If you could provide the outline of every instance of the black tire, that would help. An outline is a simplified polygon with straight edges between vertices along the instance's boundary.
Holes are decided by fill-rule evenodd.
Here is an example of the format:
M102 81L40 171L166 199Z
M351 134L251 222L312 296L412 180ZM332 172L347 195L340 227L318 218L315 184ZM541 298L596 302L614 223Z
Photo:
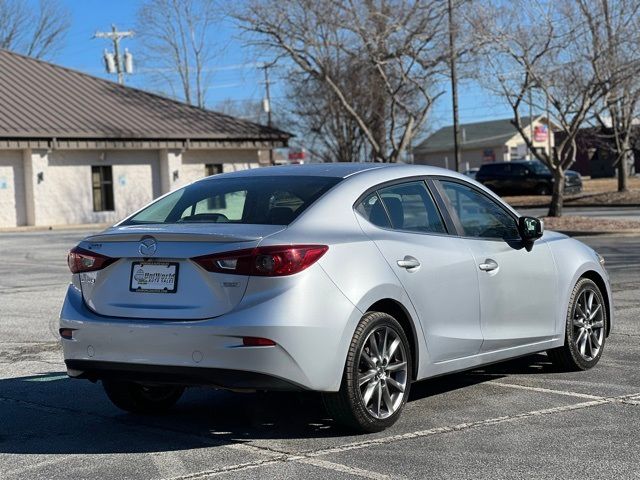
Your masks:
M323 401L330 416L339 424L347 429L362 432L379 432L393 425L399 417L408 399L412 377L412 361L410 345L402 326L390 315L380 312L368 312L362 318L356 329L349 348L339 392L323 394ZM375 359L379 369L389 368L389 373L383 372L383 376L379 380L377 375L364 386L365 390L376 381L382 385L370 397L378 394L381 399L383 390L394 405L395 410L390 414L391 408L386 409L386 418L378 418L368 409L359 385L359 379L364 375L361 371L363 359L362 352L371 354L369 336L380 339L390 331L390 337L401 341L389 358L383 355ZM404 377L403 391L393 386L392 381L396 384L402 379L402 372L395 371L395 367L402 364L402 355L406 360L406 371ZM381 414L380 399L378 405L378 414ZM368 364L371 373L376 370ZM385 409L387 404L385 399Z
M601 357L604 349L608 324L607 311L604 298L599 288L591 279L581 278L574 287L570 298L565 327L565 341L563 346L547 351L547 355L555 367L563 371L587 370L595 366ZM575 322L582 323L581 313L583 312L582 303L591 291L599 308L594 303L593 310L597 309L595 319L587 329L588 343L592 347L588 347L585 340L585 352L591 353L586 357L582 354L578 343L581 339L580 327L576 326ZM592 349L595 343L599 344L595 356Z
M143 414L159 414L167 411L173 407L180 398L184 391L184 387L180 386L147 386L131 382L109 381L103 381L103 387L108 397L114 405L123 410L134 413Z
M548 185L543 183L544 184L539 184L535 189L535 193L538 195L550 195L551 193L551 189Z

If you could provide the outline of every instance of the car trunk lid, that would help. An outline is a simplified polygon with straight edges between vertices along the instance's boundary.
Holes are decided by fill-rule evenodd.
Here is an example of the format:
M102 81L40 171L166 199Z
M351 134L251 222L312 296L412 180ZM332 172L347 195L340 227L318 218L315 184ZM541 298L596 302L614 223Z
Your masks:
M242 300L248 281L248 276L210 272L206 271L190 259L199 256L256 247L266 237L281 231L286 227L275 225L218 224L163 224L153 225L117 226L85 239L78 247L118 260L101 270L79 274L83 297L87 306L97 313L107 316L144 319L181 320L210 318L225 314L234 308Z

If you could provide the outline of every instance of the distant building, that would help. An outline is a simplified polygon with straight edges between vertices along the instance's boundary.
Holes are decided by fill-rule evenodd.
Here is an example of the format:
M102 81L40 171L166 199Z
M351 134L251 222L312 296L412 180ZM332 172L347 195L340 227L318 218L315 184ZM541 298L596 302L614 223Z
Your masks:
M531 158L524 141L509 119L502 119L483 122L464 124L460 126L461 138L461 156L460 171L478 167L484 163ZM414 163L423 164L453 169L455 164L453 126L448 126L440 129L428 137L414 149ZM529 117L522 117L521 120L527 132L533 137L535 147L548 152L549 144L554 147L554 137L550 136L546 118L538 115L531 122Z
M617 174L617 169L614 165L615 161L615 143L612 132L608 132L597 128L584 128L579 130L576 139L577 150L575 163L570 168L585 176L591 176L592 178L613 177ZM632 153L628 159L628 172L632 174L640 171L640 126L633 126ZM565 137L565 133L558 132L554 135L559 142Z
M207 175L240 169L253 168L265 164L259 155L259 151L286 146L290 135L281 131L189 105L0 49L0 223L0 227L114 222L133 212L160 195Z

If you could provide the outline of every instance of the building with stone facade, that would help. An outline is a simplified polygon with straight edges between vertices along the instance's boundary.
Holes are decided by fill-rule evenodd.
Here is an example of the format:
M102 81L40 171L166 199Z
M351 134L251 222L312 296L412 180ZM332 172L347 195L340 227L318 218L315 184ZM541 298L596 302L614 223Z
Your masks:
M90 223L112 223L135 211L159 196L207 175L264 165L264 155L259 156L260 151L286 146L290 135L282 131L195 107L144 91L124 86L39 60L0 49L0 228L27 225L41 226Z

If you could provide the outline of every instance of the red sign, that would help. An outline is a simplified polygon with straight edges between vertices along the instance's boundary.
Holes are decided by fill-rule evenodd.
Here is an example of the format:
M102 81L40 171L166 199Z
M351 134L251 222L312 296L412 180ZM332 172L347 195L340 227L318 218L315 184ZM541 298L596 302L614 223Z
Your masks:
M546 125L538 125L534 127L534 133L533 138L535 142L543 142L547 140L548 134L548 129Z
M306 156L306 153L304 149L300 148L290 148L288 153L288 157L289 161L300 160L304 160Z

